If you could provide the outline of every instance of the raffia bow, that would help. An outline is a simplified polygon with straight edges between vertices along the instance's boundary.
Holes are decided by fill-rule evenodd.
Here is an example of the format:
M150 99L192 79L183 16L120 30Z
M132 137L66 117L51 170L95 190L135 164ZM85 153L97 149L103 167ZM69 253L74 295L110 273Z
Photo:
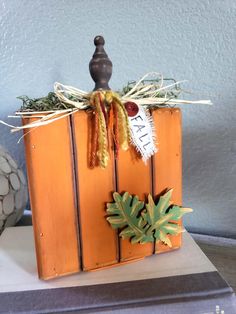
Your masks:
M123 93L116 93L112 91L98 91L90 93L81 90L71 86L67 86L57 82L54 85L54 90L53 97L56 98L57 102L55 107L48 108L48 103L44 102L48 97L32 100L22 97L23 102L23 106L20 111L16 112L14 116L9 117L19 118L26 117L24 118L34 117L38 119L22 126L15 126L2 121L0 123L8 126L12 128L11 132L15 132L26 129L29 129L19 140L18 142L33 129L49 124L73 114L80 110L92 109L94 112L94 132L91 157L91 166L99 165L105 169L109 159L109 145L110 137L113 137L116 158L118 156L119 148L126 150L128 148L131 136L129 126L128 116L124 104L127 102L134 102L139 106L145 107L145 109L188 104L200 104L211 105L211 100L199 100L195 101L177 99L182 90L179 86L180 82L170 79L164 79L162 75L156 72L151 72L143 76L139 81L127 86ZM164 85L165 81L172 81L172 84ZM30 106L33 102L37 106Z

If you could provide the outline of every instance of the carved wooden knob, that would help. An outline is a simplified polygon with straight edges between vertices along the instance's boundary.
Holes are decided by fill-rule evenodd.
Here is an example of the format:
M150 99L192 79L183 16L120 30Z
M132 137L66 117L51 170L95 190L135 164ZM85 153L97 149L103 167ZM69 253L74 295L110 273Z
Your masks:
M101 36L96 36L94 40L94 43L96 47L95 51L91 60L89 64L89 68L91 76L95 82L95 86L94 90L102 89L105 90L109 90L110 88L108 84L112 74L112 63L108 57L104 49L105 39Z

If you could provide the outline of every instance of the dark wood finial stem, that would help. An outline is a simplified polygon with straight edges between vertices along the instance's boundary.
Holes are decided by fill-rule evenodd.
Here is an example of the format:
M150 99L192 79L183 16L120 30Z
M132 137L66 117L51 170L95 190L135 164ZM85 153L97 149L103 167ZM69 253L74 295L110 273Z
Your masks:
M108 57L104 49L105 39L101 36L96 36L94 40L94 43L96 47L95 51L91 60L89 64L89 68L91 76L95 82L95 86L94 90L102 89L105 90L110 90L108 83L111 77L112 73L112 63Z

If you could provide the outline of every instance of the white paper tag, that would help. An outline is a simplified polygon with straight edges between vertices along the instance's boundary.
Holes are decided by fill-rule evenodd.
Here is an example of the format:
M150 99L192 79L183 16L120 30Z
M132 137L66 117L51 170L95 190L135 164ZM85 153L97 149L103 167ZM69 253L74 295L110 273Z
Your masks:
M157 147L156 149L155 141L156 137L152 118L148 110L146 110L141 106L133 102L128 102L124 104L128 114L129 123L131 131L132 143L140 153L145 164L149 158L157 152Z

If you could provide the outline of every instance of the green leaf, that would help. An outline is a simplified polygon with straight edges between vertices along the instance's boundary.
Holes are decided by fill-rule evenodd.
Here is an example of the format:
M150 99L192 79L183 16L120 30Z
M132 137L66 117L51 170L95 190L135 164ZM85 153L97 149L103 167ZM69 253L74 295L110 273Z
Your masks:
M128 192L125 192L122 197L119 193L115 192L113 196L115 203L107 203L107 212L112 215L106 218L114 229L126 227L119 234L123 239L127 238L131 238L131 242L134 243L142 242L143 243L150 242L150 237L146 235L146 224L139 212L143 209L144 202L140 201L137 196L132 197Z
M122 239L129 238L133 244L138 243L145 243L149 242L160 241L172 248L172 245L168 235L176 235L183 232L183 228L176 223L183 215L192 211L190 208L183 208L176 205L170 206L170 204L173 188L161 196L156 205L150 193L148 196L148 201L144 206L144 202L140 201L137 196L132 197L127 191L122 195L116 192L113 195L115 203L107 203L107 213L109 214L108 221L114 229L122 229L119 234Z
M174 205L176 206L174 206L169 210L169 214L173 215L172 216L171 220L179 220L184 214L189 213L193 211L191 208L185 208L181 207Z
M167 223L166 225L161 228L161 230L165 231L167 233L174 235L176 235L184 231L184 229L182 228L183 227L173 223Z
M173 189L171 189L167 191L164 195L160 197L157 205L158 207L158 212L160 217L161 217L165 214L167 209L168 209L170 201L172 195Z
M171 221L176 221L180 219L184 214L193 211L189 208L182 208L176 205L169 209L171 197L172 195L173 189L169 189L164 195L162 195L158 201L156 205L150 194L148 197L148 202L146 205L146 209L142 216L145 221L150 225L150 227L147 232L148 235L151 235L154 231L154 236L158 242L158 240L163 242L171 247L172 245L170 240L167 234L176 235L183 232L183 228L175 224L171 223Z
M173 189L167 191L164 195L160 197L158 202L156 206L155 203L151 195L149 193L148 198L148 202L146 205L146 210L143 214L143 218L151 225L154 225L165 213L169 206L170 200L172 195Z
M134 236L135 236L135 232L134 231L131 227L127 226L124 230L120 232L120 236L123 238L130 238Z
M172 214L163 214L161 218L157 220L153 226L152 225L152 229L158 229L162 227L162 226L166 224L171 220L172 220Z
M124 217L118 216L111 216L107 218L107 219L114 229L120 228L126 225L126 221Z
M172 244L166 233L162 230L159 230L159 239L164 243L170 247L172 247Z
M155 204L151 195L149 193L148 198L148 203L146 205L146 210L142 212L142 216L145 221L150 225L153 225L158 218L159 218L159 214Z

